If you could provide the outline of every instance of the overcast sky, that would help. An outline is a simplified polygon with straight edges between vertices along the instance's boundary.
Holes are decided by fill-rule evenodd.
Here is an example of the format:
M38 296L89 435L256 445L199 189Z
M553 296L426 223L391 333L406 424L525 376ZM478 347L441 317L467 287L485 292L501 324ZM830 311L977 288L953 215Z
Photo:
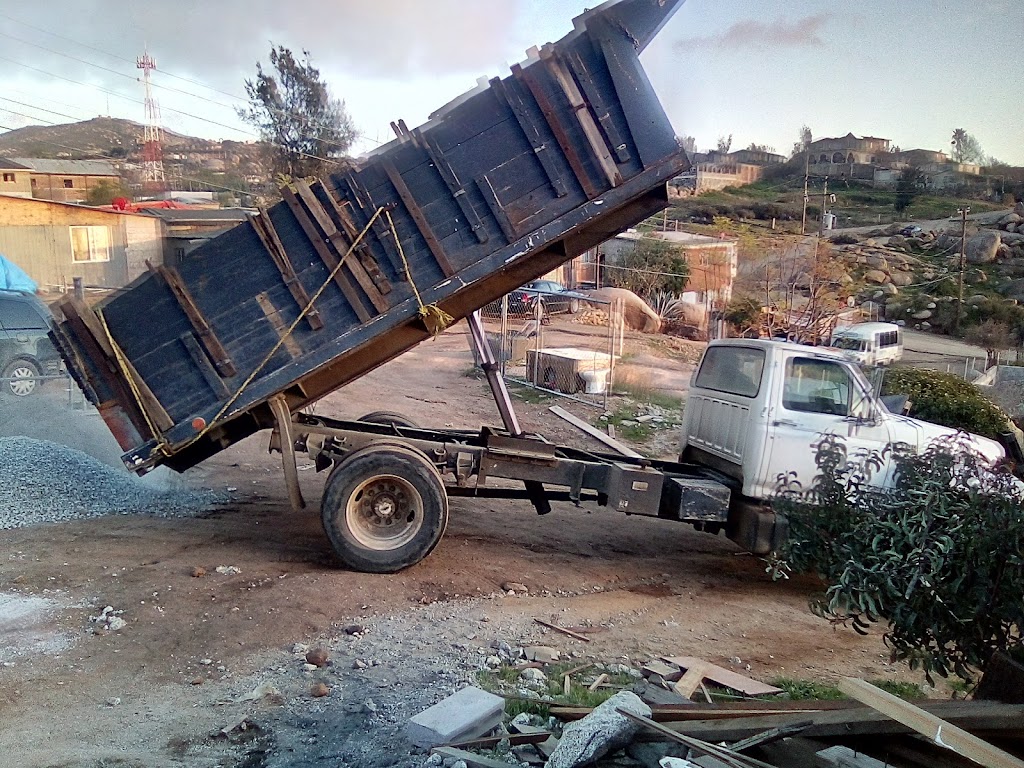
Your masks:
M157 62L156 89L165 128L211 138L254 139L233 113L259 58L265 60L271 42L309 51L335 96L343 99L363 135L359 151L391 138L389 122L402 117L410 127L424 122L430 112L476 84L477 77L503 74L532 45L556 40L571 30L571 19L597 0L175 0L47 0L0 4L0 127L58 123L106 114L143 121L144 113L135 59L146 47ZM679 135L695 135L699 149L711 148L719 136L733 134L734 150L756 141L788 154L802 124L810 125L815 138L852 133L890 138L903 148L948 149L952 129L962 126L975 136L987 154L1016 165L1024 165L1024 57L1018 47L1024 36L1024 1L1016 0L867 0L855 3L816 0L688 0L642 58Z

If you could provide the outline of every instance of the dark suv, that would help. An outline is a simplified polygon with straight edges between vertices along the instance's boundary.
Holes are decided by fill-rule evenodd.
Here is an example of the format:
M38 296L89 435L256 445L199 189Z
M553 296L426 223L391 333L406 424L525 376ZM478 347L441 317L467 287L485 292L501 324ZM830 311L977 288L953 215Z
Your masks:
M0 393L20 397L28 396L38 391L40 384L36 377L58 374L60 367L60 358L48 335L51 316L45 305L35 296L18 292L0 290Z

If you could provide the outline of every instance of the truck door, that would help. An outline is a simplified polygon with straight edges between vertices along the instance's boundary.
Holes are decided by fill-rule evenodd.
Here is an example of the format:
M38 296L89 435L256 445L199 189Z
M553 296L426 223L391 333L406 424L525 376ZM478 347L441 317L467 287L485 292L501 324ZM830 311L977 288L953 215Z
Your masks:
M853 375L849 367L839 362L795 355L787 358L769 413L769 458L763 480L769 486L777 485L778 478L795 472L797 479L805 489L812 484L817 471L814 446L824 433L834 434L842 438L849 456L862 449L881 451L890 441L889 423L878 413L863 381ZM871 482L880 484L886 481L890 468L887 464L876 473Z

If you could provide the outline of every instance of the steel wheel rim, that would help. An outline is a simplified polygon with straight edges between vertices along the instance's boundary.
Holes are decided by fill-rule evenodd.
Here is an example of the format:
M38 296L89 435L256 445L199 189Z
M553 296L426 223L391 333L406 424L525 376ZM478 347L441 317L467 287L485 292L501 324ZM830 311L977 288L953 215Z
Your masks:
M27 396L32 394L36 388L35 371L27 366L23 365L15 368L11 371L8 383L9 388L12 394L19 397Z
M413 540L422 528L424 520L422 496L412 483L396 475L380 475L364 481L354 489L346 505L346 517L348 528L358 543L365 548L379 551L392 550L404 546Z

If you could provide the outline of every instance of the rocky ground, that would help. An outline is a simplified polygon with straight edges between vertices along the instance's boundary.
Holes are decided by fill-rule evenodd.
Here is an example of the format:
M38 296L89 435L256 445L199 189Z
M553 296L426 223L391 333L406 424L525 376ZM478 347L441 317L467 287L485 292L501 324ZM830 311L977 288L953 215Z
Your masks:
M419 766L426 761L401 738L404 720L479 676L496 652L541 642L572 658L634 667L663 653L698 656L763 680L785 677L831 681L839 676L914 679L904 668L890 665L879 631L865 637L812 616L806 603L818 584L804 578L772 583L761 560L739 552L730 542L675 524L562 505L540 518L523 502L453 500L449 531L433 554L417 566L390 577L346 572L337 566L314 509L297 515L289 510L276 456L267 455L265 433L233 447L183 476L189 486L222 494L188 516L104 515L4 530L0 575L0 751L11 768L64 768L206 766ZM407 413L424 424L475 427L498 420L482 381L463 375L471 361L463 336L451 333L400 358L317 405L320 413L353 417L382 407ZM19 418L11 402L0 404L0 431L52 438L56 434L104 461L116 455L96 417L67 407L66 395L52 391L36 404L48 417ZM635 338L634 363L651 371L650 380L684 390L690 365ZM517 404L523 424L555 441L584 445L586 439L547 411L548 402ZM651 425L646 445L670 456L673 444L665 420ZM303 462L299 474L307 499L317 499L324 478ZM586 630L589 644L544 629L535 618ZM596 422L599 410L569 403L579 415Z

